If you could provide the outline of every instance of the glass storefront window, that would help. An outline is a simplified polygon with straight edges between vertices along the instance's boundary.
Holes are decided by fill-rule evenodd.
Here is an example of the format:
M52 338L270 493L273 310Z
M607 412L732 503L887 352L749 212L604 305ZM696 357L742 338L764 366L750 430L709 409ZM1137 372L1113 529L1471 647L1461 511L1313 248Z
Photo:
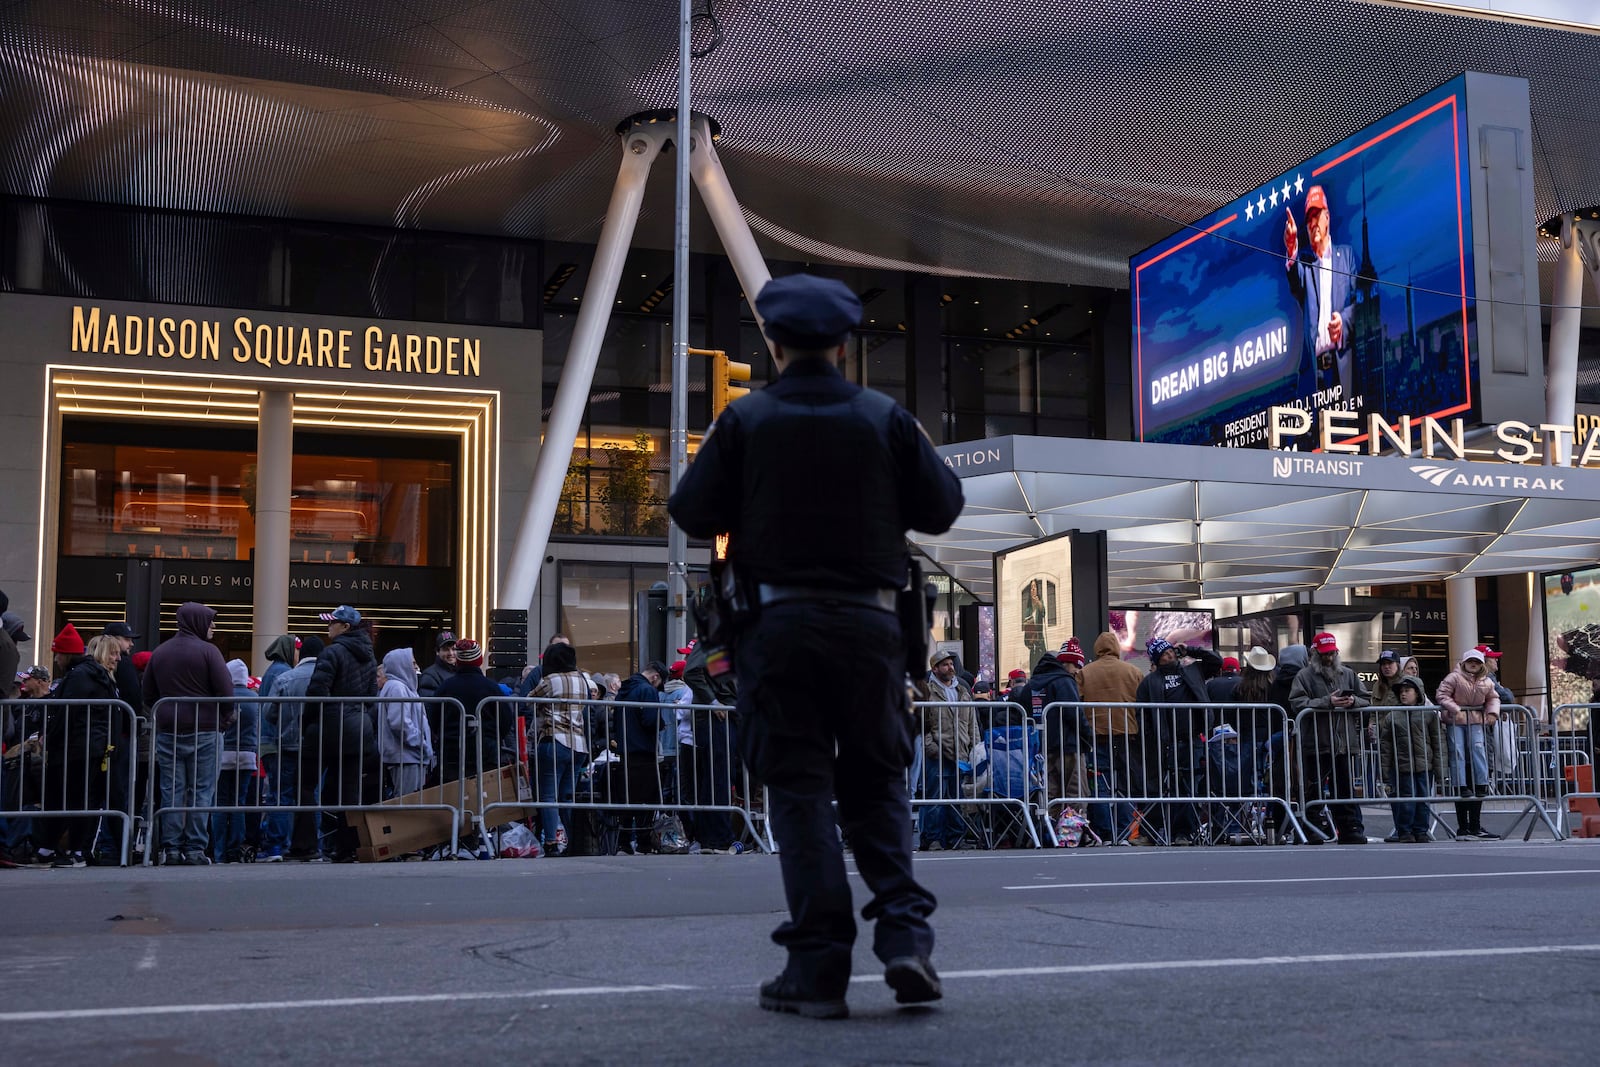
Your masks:
M626 678L637 666L637 655L642 643L639 610L641 596L657 586L664 588L667 576L665 563L658 565L576 561L563 561L559 566L559 609L557 631L569 636L578 652L580 668L593 673L614 673ZM687 576L691 590L707 580L707 571L694 566ZM664 624L658 614L654 632L659 641ZM671 648L666 649L666 662L677 658Z
M552 532L556 534L622 537L665 537L667 530L666 504L669 480L666 434L610 428L609 432L598 428L593 433L581 435L562 492Z
M559 630L570 637L579 654L581 667L591 672L614 672L624 676L630 673L634 646L634 594L632 568L626 564L563 562L560 571L560 602Z
M256 469L253 450L217 448L173 448L106 442L104 432L77 432L69 422L62 457L60 552L63 556L248 560L255 545ZM456 498L453 463L444 459L298 454L294 458L290 523L291 561L392 566L448 566L453 563Z

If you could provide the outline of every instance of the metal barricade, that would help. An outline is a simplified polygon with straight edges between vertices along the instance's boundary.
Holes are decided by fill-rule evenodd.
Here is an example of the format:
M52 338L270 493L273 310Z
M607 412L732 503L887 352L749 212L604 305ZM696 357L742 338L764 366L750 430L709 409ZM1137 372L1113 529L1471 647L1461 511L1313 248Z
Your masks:
M1561 825L1572 833L1587 838L1600 837L1600 785L1594 760L1600 703L1567 703L1555 708L1539 751L1540 763L1550 771L1548 796L1555 805Z
M659 815L678 815L686 838L667 847L686 851L692 838L705 851L726 851L742 838L732 828L736 818L759 848L770 850L771 840L758 826L762 819L752 780L736 753L732 709L718 705L545 697L485 699L478 707L485 734L480 753L484 760L526 771L532 795L513 798L484 795L479 810L486 830L534 813L544 849L565 840L565 848L611 854L620 848L649 851Z
M1105 844L1124 844L1135 835L1150 844L1262 844L1276 841L1281 833L1304 841L1304 833L1287 795L1288 717L1278 705L1263 703L1169 703L1059 702L1044 707L1042 724L1048 767L1043 807L1048 834L1056 842L1056 816L1069 807L1087 814L1089 840Z
M8 849L29 838L37 849L50 846L55 854L91 856L102 820L115 820L120 826L118 860L124 867L129 862L135 811L134 775L127 774L121 789L115 789L112 762L124 748L131 766L137 766L138 718L130 706L119 700L41 698L0 703L0 714L6 718L4 734L16 738L0 759L0 829Z
M913 703L917 732L907 781L922 846L956 847L968 843L987 848L1006 835L1024 835L1033 848L1042 844L1035 824L1044 790L1045 763L1038 725L1019 704L978 701L929 701Z
M1450 724L1436 705L1372 706L1361 708L1307 708L1295 717L1296 790L1303 820L1322 837L1367 837L1362 808L1387 806L1394 818L1394 831L1384 840L1407 843L1432 840L1436 830L1458 839L1507 837L1526 821L1525 841L1541 821L1557 840L1564 835L1540 797L1548 792L1540 765L1537 718L1526 708L1512 704L1501 706L1502 740L1508 742L1505 775L1496 775L1490 747L1496 729L1487 722ZM1481 809L1486 802L1495 806L1491 814L1504 815L1506 803L1518 805L1504 836L1481 826ZM1445 823L1434 806L1444 804L1455 806L1456 826Z
M153 705L154 739L149 755L149 835L143 863L151 866L161 852L168 862L191 864L252 856L258 845L271 858L288 855L312 858L331 851L339 859L353 859L358 848L371 848L376 859L411 851L404 843L448 835L450 858L457 853L462 821L470 820L476 791L459 771L475 765L466 755L473 728L459 701L448 698L273 695L268 697L164 698ZM436 766L423 771L419 736L429 738ZM436 813L433 820L402 821L392 817L399 813ZM270 722L274 740L264 746L257 740L262 723ZM357 821L352 814L389 816Z

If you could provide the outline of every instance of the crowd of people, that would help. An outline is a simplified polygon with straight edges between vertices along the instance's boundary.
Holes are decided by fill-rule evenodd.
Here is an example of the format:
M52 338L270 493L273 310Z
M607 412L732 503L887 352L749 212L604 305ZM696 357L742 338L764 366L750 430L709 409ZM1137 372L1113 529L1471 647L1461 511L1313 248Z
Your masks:
M1387 843L1432 841L1433 812L1425 797L1453 797L1457 840L1489 840L1499 836L1482 826L1482 807L1492 785L1488 743L1498 729L1514 740L1514 725L1498 725L1514 697L1497 679L1498 652L1483 644L1467 650L1429 696L1416 658L1383 650L1371 686L1342 659L1336 638L1327 632L1274 653L1256 646L1239 658L1153 639L1147 643L1148 670L1126 661L1114 632L1096 638L1091 661L1076 637L1038 659L1031 672L1013 669L1000 689L964 670L954 652L934 653L927 682L932 703L922 710L912 776L913 797L922 800L917 836L922 850L986 847L1023 838L1014 818L997 834L993 824L1007 799L1022 799L986 780L984 765L1017 729L1037 737L1038 760L1027 795L1058 818L1057 839L1076 844L1292 843L1281 804L1260 803L1252 826L1245 797L1277 797L1294 804L1307 843L1367 844L1363 807L1389 799L1395 822ZM992 805L948 803L962 797Z
M166 865L353 859L358 831L341 813L515 764L539 806L528 824L539 854L737 851L745 843L734 813L749 802L737 769L733 682L708 674L704 655L690 644L673 664L650 662L629 676L585 671L569 638L557 633L520 677L489 678L480 642L442 632L432 662L420 669L409 647L376 655L371 624L348 604L324 614L326 634L283 635L269 644L260 676L213 644L215 611L192 601L177 610L177 632L151 652L130 653L139 635L119 621L87 641L70 622L52 640L50 666L21 667L19 647L31 640L20 617L5 611L0 660L8 686L1 705L6 761L0 772L0 863L64 866L119 862L119 818L89 814L45 817L50 811L137 813L146 794L161 813L155 837ZM1263 805L1257 827L1245 828L1240 803L1207 804L1206 796L1287 798L1299 809L1308 842L1368 843L1361 802L1387 792L1394 815L1393 843L1431 840L1429 798L1449 788L1459 839L1492 839L1480 817L1491 783L1489 741L1511 695L1495 676L1499 654L1483 645L1467 650L1430 696L1415 659L1385 650L1371 686L1346 664L1331 633L1273 652L1255 646L1240 659L1151 639L1147 671L1123 659L1121 641L1109 630L1095 639L1091 659L1075 637L997 689L966 671L953 651L931 656L908 779L921 850L976 848L1023 841L1017 821L997 834L971 803L983 794L984 762L1010 731L1022 731L1037 758L1029 799L1060 818L1058 836L1092 844L1288 841L1281 805ZM132 733L148 711L155 781L130 759ZM531 705L495 701L510 696L535 698Z
M692 644L673 665L652 661L630 676L583 671L569 637L554 634L536 663L500 679L485 675L483 645L447 632L437 635L433 661L420 670L410 647L376 654L372 624L349 604L325 613L326 634L282 635L268 645L259 677L241 659L225 660L215 642L215 611L192 601L177 609L175 633L152 651L129 655L139 633L120 621L86 643L71 622L51 642L52 664L21 669L18 645L30 641L20 618L6 611L0 663L9 684L0 703L5 763L0 768L0 864L72 867L120 862L120 816L140 813L146 796L159 817L153 836L163 865L355 859L360 844L357 826L344 812L515 765L531 796L545 803L531 821L538 855L560 856L576 850L735 852L732 691L710 676ZM579 792L613 806L602 814L570 808ZM143 757L135 765L132 733L144 724L137 751L154 753L154 780Z

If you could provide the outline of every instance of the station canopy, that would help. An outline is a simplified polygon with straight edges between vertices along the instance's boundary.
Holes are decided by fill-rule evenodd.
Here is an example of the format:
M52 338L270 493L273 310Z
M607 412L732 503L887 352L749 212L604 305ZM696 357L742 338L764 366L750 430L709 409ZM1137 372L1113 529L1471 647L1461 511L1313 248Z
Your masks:
M1397 456L1342 455L1016 436L945 446L938 451L962 478L967 503L953 529L937 537L913 533L910 540L941 569L981 601L993 600L993 555L1028 542L1073 530L1107 533L1110 595L1115 603L1152 603L1575 568L1600 563L1600 470Z

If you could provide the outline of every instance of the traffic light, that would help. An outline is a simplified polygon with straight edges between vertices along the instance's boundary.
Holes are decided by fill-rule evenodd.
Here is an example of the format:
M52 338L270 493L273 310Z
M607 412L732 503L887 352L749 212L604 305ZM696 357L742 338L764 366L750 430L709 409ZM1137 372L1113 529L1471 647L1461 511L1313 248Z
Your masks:
M750 364L730 359L725 352L717 351L712 358L712 416L713 422L732 401L749 393L749 388L731 385L731 381L750 382L752 369Z
M690 348L687 354L707 357L712 361L709 372L711 400L711 420L715 420L732 401L749 393L750 389L739 386L731 385L730 381L750 381L752 369L750 364L729 359L726 351Z

